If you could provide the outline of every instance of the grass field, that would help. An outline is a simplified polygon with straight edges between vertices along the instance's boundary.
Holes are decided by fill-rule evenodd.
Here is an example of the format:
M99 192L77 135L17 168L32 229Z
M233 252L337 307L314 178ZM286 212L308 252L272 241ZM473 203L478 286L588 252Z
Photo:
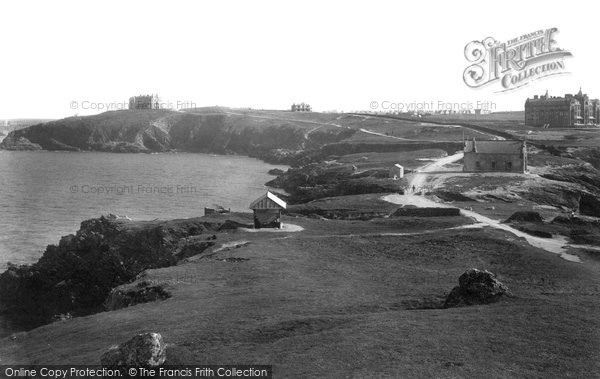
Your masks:
M345 155L337 159L338 162L348 164L353 164L357 166L357 168L365 170L365 169L390 168L396 163L400 163L407 169L413 169L421 166L425 163L427 159L433 159L442 157L447 155L445 151L438 149L427 149L408 152L378 153L369 152L360 154L353 154Z
M301 225L305 231L292 233L255 233L239 232L219 233L217 243L243 241L242 247L226 249L193 262L163 269L149 271L145 280L165 283L173 296L169 299L52 324L4 340L0 347L0 363L87 364L98 363L100 355L109 345L125 341L137 332L154 331L162 333L167 343L176 345L168 350L187 363L252 363L273 364L275 377L591 377L600 373L599 260L576 265L533 247L498 230L437 230L436 222L421 224L422 235L379 236L368 233L370 228L407 232L410 220L344 221L285 218L283 222ZM508 285L515 297L492 305L450 309L425 309L440 303L464 270L471 267L492 270ZM240 262L223 261L233 257L248 259Z

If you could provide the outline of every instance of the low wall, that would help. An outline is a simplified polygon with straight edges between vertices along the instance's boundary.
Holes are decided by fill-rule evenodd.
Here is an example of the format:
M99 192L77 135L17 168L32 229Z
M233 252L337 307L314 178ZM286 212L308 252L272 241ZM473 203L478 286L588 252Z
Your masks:
M408 216L417 217L441 217L460 216L460 209L456 208L436 208L432 207L430 208L400 208L395 211L392 215L392 217Z

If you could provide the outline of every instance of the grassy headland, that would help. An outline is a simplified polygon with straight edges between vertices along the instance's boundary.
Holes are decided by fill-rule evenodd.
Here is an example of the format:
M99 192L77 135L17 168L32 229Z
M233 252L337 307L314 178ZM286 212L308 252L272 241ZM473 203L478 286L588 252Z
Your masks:
M467 209L503 221L517 211L537 211L541 219L511 222L515 228L533 234L568 239L585 247L571 247L569 252L580 257L583 263L569 262L503 230L473 225L475 220L462 216L396 216L399 206L383 200L384 195L401 190L409 182L389 179L388 168L396 162L404 165L409 175L431 160L459 151L463 134L481 139L494 138L494 130L519 136L525 132L520 115L503 114L501 119L460 120L437 118L438 124L374 116L218 109L183 112L150 111L139 117L125 111L41 125L12 133L44 148L73 147L121 151L152 151L181 150L247 154L293 165L270 184L285 189L291 202L281 231L254 231L243 226L251 223L251 214L233 214L185 220L142 222L115 220L89 228L46 251L47 263L2 274L3 283L18 284L12 294L27 293L28 275L43 279L34 292L58 301L48 314L79 311L82 316L65 319L5 338L0 345L0 364L97 364L105 349L144 331L160 332L170 345L168 353L185 363L273 363L276 377L596 377L600 372L600 251L600 174L591 164L595 149L567 132L557 145L552 143L556 130L534 130L542 138L530 144L530 174L462 174L460 161L446 166L424 180L424 195L446 206ZM493 271L514 295L496 304L445 309L440 306L463 272L472 267ZM58 302L64 290L85 289L92 283L99 283L97 296L78 307ZM125 262L119 278L89 275L98 263ZM76 275L60 262L76 262L83 260L90 271ZM165 294L149 300L135 297L159 287ZM102 311L108 297L121 306ZM460 122L478 125L483 128L452 127ZM0 291L7 299L6 287L0 286Z

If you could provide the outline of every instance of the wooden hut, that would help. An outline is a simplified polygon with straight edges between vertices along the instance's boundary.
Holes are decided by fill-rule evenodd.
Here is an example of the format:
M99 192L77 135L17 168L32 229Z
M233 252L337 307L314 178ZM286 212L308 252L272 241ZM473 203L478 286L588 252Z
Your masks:
M399 179L404 178L404 168L403 166L399 164L395 164L389 171L389 177L393 179Z
M256 229L263 228L281 228L281 211L287 207L286 203L281 199L269 191L267 193L254 201L250 204L249 208L253 210L254 214L254 226Z

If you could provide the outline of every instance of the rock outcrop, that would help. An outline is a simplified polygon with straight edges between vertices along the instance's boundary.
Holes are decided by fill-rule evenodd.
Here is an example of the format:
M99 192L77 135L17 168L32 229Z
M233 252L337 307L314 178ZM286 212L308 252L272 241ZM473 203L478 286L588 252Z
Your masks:
M538 212L530 211L518 211L514 213L504 222L510 223L511 222L529 222L542 223L543 221L542 217L541 216Z
M353 170L352 165L342 164L331 164L327 162L308 164L302 167L289 169L288 171L267 183L268 186L284 189L289 195L286 199L291 203L302 203L321 198L372 193L382 193L399 192L406 181L390 179L388 170L371 170L358 173Z
M576 204L570 208L579 212L584 215L600 217L600 172L589 164L573 164L554 169L550 172L539 175L551 180L569 183L569 185L575 184L579 185L581 189L575 191L575 196Z
M251 223L251 215L230 213L223 215L179 220L146 222L129 220L111 215L84 221L76 234L63 237L57 245L50 245L36 264L23 266L11 265L0 276L0 313L23 321L24 316L30 318L26 323L31 328L50 322L55 315L68 314L79 316L103 311L105 303L113 288L132 282L143 270L170 266L191 255L198 254L213 244L214 236L225 225L238 224L242 225ZM145 300L165 298L169 294L151 284L126 290L109 302L112 308L131 305Z
M7 150L42 150L42 148L39 144L33 143L24 137L18 136L13 133L4 138L0 144L0 148Z
M510 294L509 290L504 284L497 280L494 274L486 270L482 271L477 269L469 269L459 277L459 285L453 289L447 297L444 306L445 308L463 306L493 303Z
M172 295L165 289L163 285L150 283L145 281L140 282L136 282L119 286L111 290L104 304L106 310L111 311L135 305L169 298Z
M136 336L122 344L110 347L101 357L100 361L102 366L108 368L116 368L122 366L145 367L155 367L163 365L166 359L166 346L160 333L144 333Z

